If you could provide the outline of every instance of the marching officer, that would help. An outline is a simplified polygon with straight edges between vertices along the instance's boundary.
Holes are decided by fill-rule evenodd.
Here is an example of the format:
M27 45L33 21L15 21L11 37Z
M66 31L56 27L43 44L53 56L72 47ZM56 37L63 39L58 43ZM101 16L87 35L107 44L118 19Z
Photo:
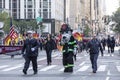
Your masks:
M37 62L38 50L39 44L37 40L38 39L33 38L32 33L32 31L28 31L27 34L28 37L27 38L24 43L22 50L23 57L25 58L25 62L23 72L26 76L27 72L27 71L29 67L30 61L32 61L32 63L34 74L37 74ZM26 51L25 53L24 55L24 51Z
M87 49L88 50L89 48L90 58L91 62L93 71L93 73L96 73L97 69L97 61L99 53L99 49L100 49L102 54L103 54L103 50L100 42L98 41L100 40L97 40L96 36L93 36L92 40L88 42Z

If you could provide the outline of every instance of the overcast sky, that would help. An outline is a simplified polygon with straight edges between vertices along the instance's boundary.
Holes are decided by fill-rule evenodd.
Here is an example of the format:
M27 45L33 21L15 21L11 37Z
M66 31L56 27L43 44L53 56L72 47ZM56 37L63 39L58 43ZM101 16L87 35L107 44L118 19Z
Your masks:
M112 15L112 13L116 11L119 6L119 4L118 0L106 0L106 14L108 15Z

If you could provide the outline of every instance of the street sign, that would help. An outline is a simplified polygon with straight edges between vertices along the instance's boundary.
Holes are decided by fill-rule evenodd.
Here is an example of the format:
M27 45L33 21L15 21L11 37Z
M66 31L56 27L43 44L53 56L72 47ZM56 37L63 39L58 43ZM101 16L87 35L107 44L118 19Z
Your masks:
M36 20L38 23L41 22L42 22L42 18L41 17L37 17Z

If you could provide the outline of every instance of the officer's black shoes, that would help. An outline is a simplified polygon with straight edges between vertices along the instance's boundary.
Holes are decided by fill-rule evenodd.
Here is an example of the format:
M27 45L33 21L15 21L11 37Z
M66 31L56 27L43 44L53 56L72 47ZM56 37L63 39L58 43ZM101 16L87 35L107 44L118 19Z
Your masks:
M27 74L27 73L24 69L23 72L26 76Z
M46 64L48 65L47 66L51 65L51 62L50 62Z
M96 71L93 71L93 73L96 73Z
M73 72L73 68L65 68L64 71L66 73L72 73Z
M34 75L38 74L36 73L38 72L34 72Z

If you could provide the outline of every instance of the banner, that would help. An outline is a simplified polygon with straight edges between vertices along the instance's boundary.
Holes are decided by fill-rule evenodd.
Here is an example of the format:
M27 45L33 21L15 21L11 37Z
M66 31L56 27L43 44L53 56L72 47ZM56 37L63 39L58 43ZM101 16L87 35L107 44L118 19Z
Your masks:
M4 54L17 51L22 50L22 46L0 46L0 54Z

